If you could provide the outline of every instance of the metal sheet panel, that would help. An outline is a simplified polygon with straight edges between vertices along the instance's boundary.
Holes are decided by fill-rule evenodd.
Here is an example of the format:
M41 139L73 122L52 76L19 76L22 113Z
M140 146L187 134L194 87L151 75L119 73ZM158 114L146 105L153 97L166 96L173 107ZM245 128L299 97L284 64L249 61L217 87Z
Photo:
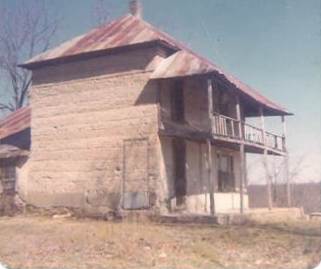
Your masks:
M0 121L0 139L3 139L14 134L22 131L28 128L30 128L31 120L31 108L29 107L25 107L19 109Z
M163 41L175 47L179 48L179 43L167 34L160 31L148 23L132 15L129 14L121 18L111 22L103 26L96 28L85 34L72 39L73 40L68 41L53 49L36 56L22 65L26 67L34 64L55 59L60 58L94 52L131 45L140 44L158 40Z
M151 76L152 79L161 79L199 75L205 74L214 73L220 76L228 82L235 86L235 88L256 102L260 103L266 107L271 109L278 113L283 114L290 114L287 110L274 102L265 97L257 91L221 69L214 64L193 52L187 48L184 49L175 53L169 57L163 60L155 70Z
M123 202L123 208L127 210L131 210L146 209L150 207L149 198L148 192L126 192L124 193Z

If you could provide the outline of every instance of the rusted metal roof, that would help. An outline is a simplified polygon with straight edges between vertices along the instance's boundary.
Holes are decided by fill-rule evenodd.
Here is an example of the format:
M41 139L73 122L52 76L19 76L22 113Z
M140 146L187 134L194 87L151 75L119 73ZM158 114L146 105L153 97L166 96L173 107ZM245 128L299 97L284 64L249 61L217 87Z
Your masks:
M159 79L188 76L200 74L205 74L210 73L214 71L213 66L202 60L185 50L182 50L177 52L171 56L163 60L155 70L151 76L152 79Z
M182 50L175 53L169 57L163 60L155 70L151 76L152 79L162 79L189 76L203 74L208 74L213 73L218 75L222 77L227 81L231 83L239 90L244 94L249 97L255 101L260 103L268 109L271 109L282 114L287 115L291 115L287 110L276 104L262 95L257 91L221 69L214 64L186 48Z
M167 34L159 30L143 20L129 14L121 18L101 27L94 29L88 33L70 40L55 48L37 56L20 66L32 69L39 65L47 64L53 61L93 54L99 52L104 52L112 49L145 44L152 42L159 42L172 50L173 55L163 60L152 76L153 79L167 78L172 77L178 77L201 74L216 73L220 75L229 82L233 84L236 88L252 100L261 104L267 108L272 110L277 115L291 115L288 111L262 95L257 91L221 69L205 58L197 54Z
M30 128L31 118L31 108L29 107L23 107L25 108L21 108L16 111L12 113L4 119L0 121L0 139L3 139L12 135L20 132L28 128Z
M162 41L178 49L179 43L168 35L158 30L147 22L132 15L129 14L119 19L111 22L106 25L96 28L85 34L68 41L53 49L36 56L23 64L22 67L31 67L41 62L83 54L106 50L116 48L146 43L154 41Z

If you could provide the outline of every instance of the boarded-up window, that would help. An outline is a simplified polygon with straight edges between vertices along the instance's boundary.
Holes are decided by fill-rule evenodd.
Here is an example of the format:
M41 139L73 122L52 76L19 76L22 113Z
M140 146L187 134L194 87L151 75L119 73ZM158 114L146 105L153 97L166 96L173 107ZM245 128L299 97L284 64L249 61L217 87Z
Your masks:
M185 165L186 161L186 145L184 139L178 139L178 138L173 140L173 154L174 160L175 190L175 194L177 202L178 205L183 203L184 202L184 198L186 195L186 190L187 186L186 181L186 169Z
M233 156L222 154L218 154L217 159L218 157L218 191L221 192L231 192L235 190L235 186L234 167L234 161Z
M123 186L123 209L142 209L149 208L150 205L149 200L148 175L148 141L144 139L139 139L135 140L128 140L124 142L124 179Z
M184 123L185 118L184 113L185 115L184 102L184 96L183 85L183 81L179 80L174 83L174 87L171 90L171 117L173 121L182 123L183 121Z

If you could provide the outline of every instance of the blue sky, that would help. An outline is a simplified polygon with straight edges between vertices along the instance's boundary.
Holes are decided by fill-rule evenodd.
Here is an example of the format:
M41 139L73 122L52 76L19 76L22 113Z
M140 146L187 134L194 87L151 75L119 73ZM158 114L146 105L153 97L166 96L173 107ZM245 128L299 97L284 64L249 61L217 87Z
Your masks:
M295 116L288 119L289 149L294 159L303 156L307 159L308 167L304 175L309 180L320 179L321 155L321 6L321 0L204 0L200 1L190 0L142 0L144 8L144 19L182 41L199 53L207 57L227 71L231 73L272 99L288 108ZM56 44L87 31L93 26L95 0L57 0L49 1L49 5L58 10L62 19L60 30L56 39ZM110 20L125 14L128 10L128 0L104 0L110 12ZM279 119L273 119L269 126L281 125ZM11 5L19 4L19 0L10 0ZM9 0L0 0L2 2Z

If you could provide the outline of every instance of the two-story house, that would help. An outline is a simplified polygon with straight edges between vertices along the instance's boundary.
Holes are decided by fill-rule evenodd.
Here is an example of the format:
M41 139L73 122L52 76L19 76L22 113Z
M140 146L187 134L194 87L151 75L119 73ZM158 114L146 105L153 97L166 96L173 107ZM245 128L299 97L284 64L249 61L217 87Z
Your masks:
M197 213L212 213L234 209L244 209L248 207L246 188L246 153L286 155L285 134L275 135L264 130L264 116L287 116L288 112L204 58L198 55L171 37L144 21L141 17L139 1L131 1L130 8L132 13L69 41L24 63L22 67L33 71L31 98L32 117L31 124L31 150L28 166L28 178L24 193L27 202L40 207L69 207L86 213L102 215L112 211L142 210L156 214L177 211ZM252 126L246 123L247 117L262 117L262 126Z

